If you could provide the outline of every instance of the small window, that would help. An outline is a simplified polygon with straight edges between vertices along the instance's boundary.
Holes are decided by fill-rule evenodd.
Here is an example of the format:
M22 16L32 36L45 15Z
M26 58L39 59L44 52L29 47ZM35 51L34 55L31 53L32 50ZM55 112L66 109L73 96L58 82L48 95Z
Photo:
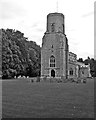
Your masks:
M70 68L70 75L73 75L73 70L74 69Z
M55 23L52 23L51 26L52 33L53 32L55 31Z
M63 28L63 34L64 32L64 24L62 24Z

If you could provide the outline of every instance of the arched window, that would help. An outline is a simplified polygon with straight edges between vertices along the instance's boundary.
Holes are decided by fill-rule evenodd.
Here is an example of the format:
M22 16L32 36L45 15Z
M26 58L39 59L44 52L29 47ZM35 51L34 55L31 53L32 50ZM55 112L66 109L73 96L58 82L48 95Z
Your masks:
M50 58L50 67L55 67L55 57L52 55Z
M74 69L70 68L70 75L73 75L73 70Z

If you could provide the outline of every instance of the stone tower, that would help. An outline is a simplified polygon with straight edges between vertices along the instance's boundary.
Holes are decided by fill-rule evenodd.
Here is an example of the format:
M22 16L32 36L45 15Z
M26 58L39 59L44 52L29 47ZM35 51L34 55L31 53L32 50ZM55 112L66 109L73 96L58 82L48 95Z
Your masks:
M68 70L68 42L67 38L65 34L64 17L65 16L61 13L51 13L47 15L47 26L46 31L42 39L42 43L41 56L41 77L47 76L48 77L59 77L63 76L63 77L67 78Z

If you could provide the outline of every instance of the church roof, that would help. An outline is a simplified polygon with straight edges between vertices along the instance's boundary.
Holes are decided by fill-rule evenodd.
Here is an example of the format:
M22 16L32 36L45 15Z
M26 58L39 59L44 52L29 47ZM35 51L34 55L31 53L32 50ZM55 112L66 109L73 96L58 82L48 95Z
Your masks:
M75 53L71 52L68 53L75 56L77 56Z

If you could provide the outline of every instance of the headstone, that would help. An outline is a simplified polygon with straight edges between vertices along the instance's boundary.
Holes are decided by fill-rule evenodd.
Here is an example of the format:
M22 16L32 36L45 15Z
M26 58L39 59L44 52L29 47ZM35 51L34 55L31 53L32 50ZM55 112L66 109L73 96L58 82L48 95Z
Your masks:
M43 79L46 83L47 77L48 76L45 76L44 75Z
M38 75L37 78L36 82L40 82L40 77Z

